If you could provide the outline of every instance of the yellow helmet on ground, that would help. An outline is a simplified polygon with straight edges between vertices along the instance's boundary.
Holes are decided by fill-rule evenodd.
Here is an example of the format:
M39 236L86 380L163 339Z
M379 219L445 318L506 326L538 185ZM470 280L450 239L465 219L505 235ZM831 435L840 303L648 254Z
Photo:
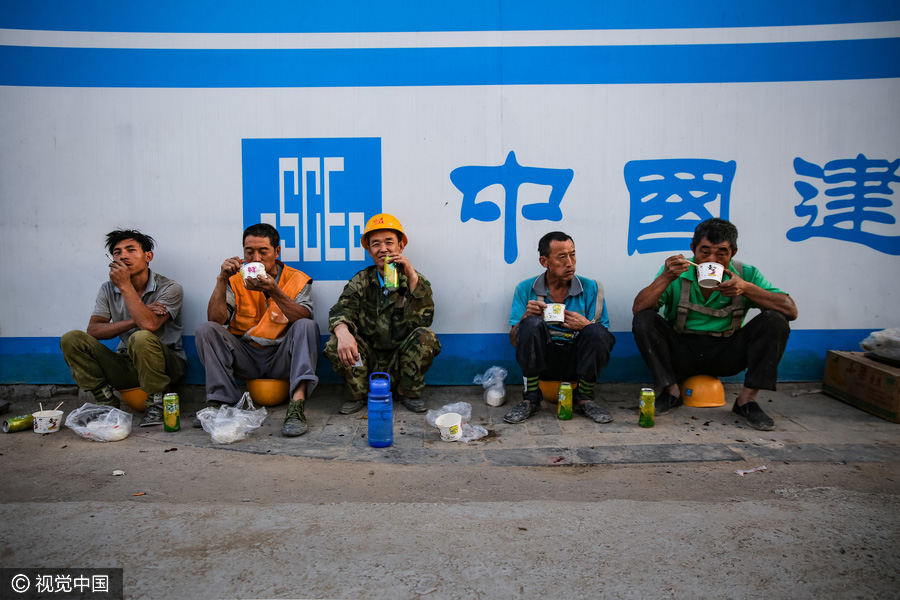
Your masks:
M368 250L368 244L367 237L370 232L384 229L395 230L398 234L399 240L402 246L406 246L408 242L408 238L405 234L402 226L398 219L392 215L387 213L382 213L373 216L369 219L361 236L361 243L364 249Z
M695 375L685 380L681 387L682 396L685 405L693 407L717 407L725 404L724 388L722 383L718 378L707 375Z

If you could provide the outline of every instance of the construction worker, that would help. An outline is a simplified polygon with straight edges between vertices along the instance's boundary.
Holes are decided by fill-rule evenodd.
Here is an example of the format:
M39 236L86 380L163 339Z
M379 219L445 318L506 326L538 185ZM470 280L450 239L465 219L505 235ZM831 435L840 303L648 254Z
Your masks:
M655 403L656 414L662 415L685 404L678 384L691 376L699 374L718 376L735 375L745 369L744 386L731 410L755 430L774 430L774 422L755 401L759 389L775 390L778 364L783 354L790 332L789 322L797 319L798 309L790 296L767 281L756 267L736 261L738 230L730 221L714 218L703 221L696 227L690 247L694 255L690 261L680 254L668 257L652 283L638 293L633 304L633 331L638 348L652 373L659 393ZM696 264L717 263L725 268L722 283L707 287L699 284ZM762 311L745 325L744 317L752 307Z
M211 405L236 404L242 396L234 380L235 376L245 379L271 378L289 380L290 398L281 434L290 438L304 434L308 429L304 403L317 384L316 369L320 336L318 327L313 320L312 279L305 274L280 262L280 235L275 227L262 223L247 228L243 235L244 257L229 257L222 263L207 309L208 321L198 328L195 339L198 354L206 372L206 399ZM241 268L245 263L261 263L265 272L252 277L242 277ZM194 427L201 427L200 419L194 418Z
M395 395L411 412L425 412L426 408L421 396L425 385L424 376L442 347L430 327L435 313L430 282L414 268L403 252L408 239L399 220L391 214L378 214L369 219L361 237L361 243L375 263L357 273L346 285L329 314L329 329L332 335L325 347L325 353L337 373L344 378L352 398L342 404L340 414L353 414L365 405L368 390L368 376L375 371L390 374ZM396 281L392 281L392 274L385 270L396 268Z

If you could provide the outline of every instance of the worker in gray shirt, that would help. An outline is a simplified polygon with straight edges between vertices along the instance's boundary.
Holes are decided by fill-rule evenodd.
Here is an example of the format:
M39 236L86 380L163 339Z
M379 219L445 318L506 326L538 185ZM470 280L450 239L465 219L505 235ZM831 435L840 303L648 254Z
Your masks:
M182 316L183 290L180 284L149 269L155 242L152 237L135 230L118 229L106 235L106 246L112 256L108 280L102 284L86 331L74 330L63 335L60 341L61 350L77 385L95 396L95 403L119 407L119 399L113 391L139 387L147 394L146 407L140 426L160 425L163 421L162 400L168 386L181 378L186 370L186 360L182 345ZM98 341L119 337L120 341L115 352Z

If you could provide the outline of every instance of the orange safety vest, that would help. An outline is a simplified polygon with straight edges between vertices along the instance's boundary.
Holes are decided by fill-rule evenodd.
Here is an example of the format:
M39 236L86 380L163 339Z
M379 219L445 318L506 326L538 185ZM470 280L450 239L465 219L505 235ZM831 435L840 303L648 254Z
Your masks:
M236 303L235 311L227 329L234 335L265 340L277 340L284 334L290 323L287 317L282 313L277 304L260 291L251 291L244 286L241 274L237 273L228 280L235 295ZM302 272L284 265L279 281L279 286L292 300L312 278Z

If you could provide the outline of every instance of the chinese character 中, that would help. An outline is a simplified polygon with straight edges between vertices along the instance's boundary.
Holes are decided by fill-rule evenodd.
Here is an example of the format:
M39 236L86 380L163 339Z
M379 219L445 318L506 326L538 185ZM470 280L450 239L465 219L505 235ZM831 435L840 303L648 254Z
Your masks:
M688 249L695 227L704 220L715 217L729 219L730 191L736 168L736 161L723 162L715 160L683 158L633 161L627 162L623 171L630 198L630 208L628 242L628 254Z
M76 591L82 591L86 589L90 589L91 584L91 580L89 578L82 575L80 575L74 579L73 585Z
M795 180L795 187L802 199L799 205L795 206L794 211L798 217L809 217L804 225L790 229L787 233L787 239L797 242L806 240L812 237L823 237L861 244L888 255L900 255L900 235L884 235L882 227L897 224L897 217L886 211L895 205L890 197L894 192L890 184L900 182L897 171L900 166L900 158L893 161L869 159L860 153L855 159L831 160L822 167L798 157L793 161L796 175L819 180L824 192L823 197L819 197L820 189L808 181ZM819 196L818 203L810 202ZM870 225L864 229L866 222Z
M523 205L520 212L527 221L560 221L562 217L561 202L574 176L574 170L531 167L525 167L518 164L514 152L510 152L502 166L465 166L454 169L450 175L451 182L464 194L460 216L463 223L473 219L484 222L492 222L504 216L504 258L507 264L512 264L517 259L518 249L516 220L518 216L518 191L522 184L550 185L551 189L548 201ZM477 202L477 195L486 188L496 184L502 185L505 195L504 208L491 201Z

